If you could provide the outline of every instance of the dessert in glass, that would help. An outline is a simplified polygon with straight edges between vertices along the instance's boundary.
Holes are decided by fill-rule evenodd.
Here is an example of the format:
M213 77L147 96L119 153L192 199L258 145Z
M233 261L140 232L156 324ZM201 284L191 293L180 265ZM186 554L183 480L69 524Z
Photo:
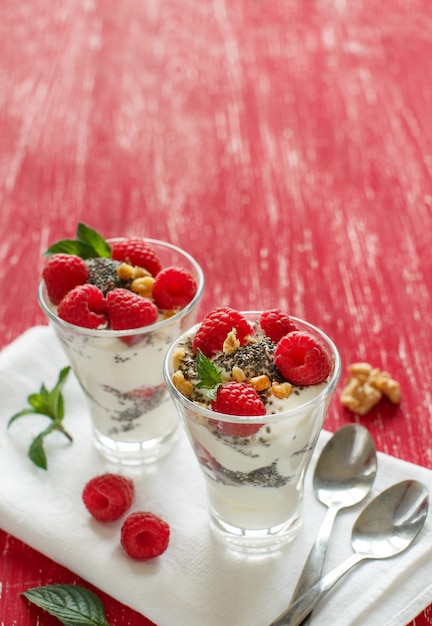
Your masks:
M197 309L203 293L204 281L201 267L187 252L167 242L133 237L105 241L96 231L79 223L76 240L64 240L51 246L47 252L48 259L38 291L39 301L67 356L89 404L94 444L101 454L111 462L132 465L155 462L171 450L177 439L178 419L171 405L163 375L163 360L169 345L196 320Z
M292 540L301 528L305 475L340 376L341 366L339 353L331 339L319 329L304 321L287 315L278 309L261 312L240 312L228 307L218 307L209 313L201 322L185 332L173 343L166 355L164 366L165 379L196 457L205 479L211 527L219 538L233 548L249 552L271 551Z

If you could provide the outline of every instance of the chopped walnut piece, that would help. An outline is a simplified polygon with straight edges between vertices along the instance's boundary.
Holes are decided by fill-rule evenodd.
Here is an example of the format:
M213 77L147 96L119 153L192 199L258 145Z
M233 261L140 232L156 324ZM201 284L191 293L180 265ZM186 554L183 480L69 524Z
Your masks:
M354 378L348 382L341 395L341 403L353 412L363 416L370 411L382 398L382 393L377 389L373 387L369 384L358 379Z
M388 398L391 402L396 404L400 403L401 399L401 389L399 383L390 377L389 373L382 371L377 374L372 380L371 383Z
M256 391L263 391L267 389L271 386L271 382L267 375L258 375L260 376L252 377L249 381L249 382Z
M240 346L240 342L237 336L235 329L229 332L223 344L223 350L224 354L231 355L237 351Z
M143 276L142 277L138 277L133 280L131 284L131 290L141 296L145 298L152 299L152 295L153 287L155 280L152 276Z
M123 280L127 281L133 279L134 275L134 267L127 263L123 262L118 266L116 271L117 271L118 276Z
M239 367L235 365L232 369L231 376L232 374L232 379L238 382L243 382L246 378L246 376L243 370Z
M274 381L271 386L272 391L274 396L279 399L285 399L289 397L292 392L292 386L289 382L285 382L281 383Z
M173 384L180 393L187 397L191 397L193 390L193 385L190 381L186 380L183 373L179 370L174 372L172 378Z
M121 279L126 281L133 280L140 277L151 276L151 274L145 269L141 267L137 266L133 266L128 263L124 262L118 266L116 271L118 275Z
M391 378L388 373L372 366L368 363L361 362L350 365L348 369L350 375L342 391L340 398L341 403L351 411L360 415L365 415L385 396L393 403L398 404L401 400L401 391L399 383Z
M373 368L369 363L359 362L349 365L348 370L353 376L361 380L367 380Z

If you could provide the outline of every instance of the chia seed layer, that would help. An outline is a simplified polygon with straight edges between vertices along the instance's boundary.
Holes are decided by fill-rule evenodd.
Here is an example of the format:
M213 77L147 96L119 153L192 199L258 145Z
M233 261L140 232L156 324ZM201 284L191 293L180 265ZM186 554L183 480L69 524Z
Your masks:
M217 463L212 467L209 468L212 474L212 478L223 484L236 487L244 485L254 486L266 488L275 488L282 487L292 480L293 476L282 476L277 469L277 463L276 461L269 465L249 472L233 471L228 469Z

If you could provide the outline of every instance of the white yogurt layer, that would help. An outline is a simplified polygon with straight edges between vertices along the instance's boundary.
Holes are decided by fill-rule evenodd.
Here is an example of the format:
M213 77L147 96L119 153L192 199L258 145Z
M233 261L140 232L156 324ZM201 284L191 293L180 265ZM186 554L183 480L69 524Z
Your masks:
M218 516L231 525L246 529L256 529L273 527L283 523L301 510L302 493L301 484L325 417L326 407L322 404L303 412L299 405L299 412L285 420L274 416L255 434L249 437L230 437L222 435L201 415L188 412L186 424L189 436L206 477L210 505Z
M103 436L124 442L143 441L159 438L176 427L176 420L169 412L160 410L160 406L169 400L163 376L163 360L169 345L180 333L179 322L173 319L172 323L166 325L163 330L144 333L136 339L136 343L129 345L119 337L109 337L109 330L102 336L91 336L54 327L63 345L74 371L89 401L95 429Z

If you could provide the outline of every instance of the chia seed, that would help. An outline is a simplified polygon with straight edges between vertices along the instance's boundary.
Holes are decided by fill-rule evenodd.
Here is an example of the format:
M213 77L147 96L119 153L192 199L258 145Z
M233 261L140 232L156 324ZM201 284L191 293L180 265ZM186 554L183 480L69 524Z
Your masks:
M121 263L109 258L99 258L88 259L86 262L90 273L88 281L89 283L97 286L105 295L110 291L116 288L124 287L127 284L117 275L117 268Z
M248 472L232 471L220 465L216 468L212 468L214 477L220 483L231 486L238 486L245 485L270 488L278 488L284 486L292 480L292 476L282 476L277 469L277 460L270 465Z
M249 343L240 347L233 355L223 354L214 359L215 366L229 372L236 366L243 370L247 378L263 375L267 375L272 380L279 382L283 382L284 380L274 363L274 356L276 345L271 339L265 336L261 336L258 341Z

